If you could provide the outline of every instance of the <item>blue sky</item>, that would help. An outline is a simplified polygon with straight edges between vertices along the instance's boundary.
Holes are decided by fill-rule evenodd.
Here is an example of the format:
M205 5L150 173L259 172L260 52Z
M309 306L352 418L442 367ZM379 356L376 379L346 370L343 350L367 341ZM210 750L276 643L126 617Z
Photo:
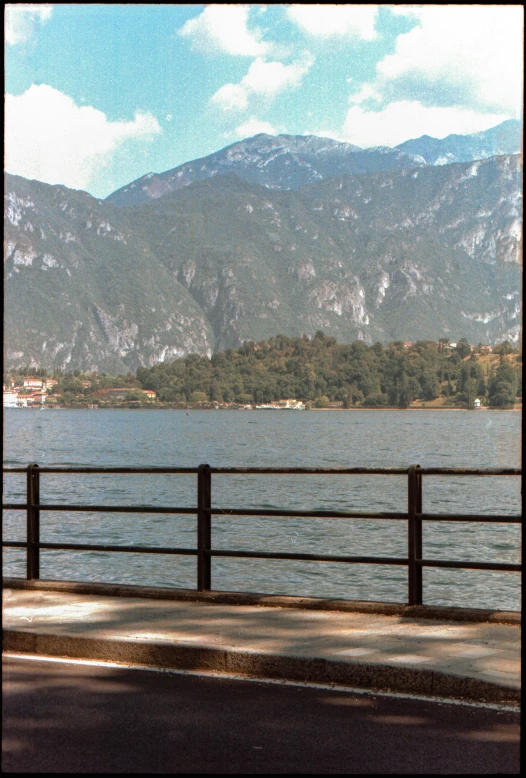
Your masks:
M366 147L381 145L391 146L424 134L441 137L485 130L509 118L522 118L523 5L263 5L7 4L5 40L5 161L7 172L87 191L101 198L149 171L161 172L261 132L322 135Z

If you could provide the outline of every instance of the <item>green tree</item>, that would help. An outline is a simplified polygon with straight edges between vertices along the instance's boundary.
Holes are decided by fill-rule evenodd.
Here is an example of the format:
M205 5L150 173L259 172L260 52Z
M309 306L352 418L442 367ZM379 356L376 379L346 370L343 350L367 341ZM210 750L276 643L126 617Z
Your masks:
M500 354L507 355L514 352L515 350L511 344L507 340L502 343L495 346L493 350L495 354Z
M176 403L185 402L186 400L184 394L179 391L174 387L168 386L168 387L161 389L159 396L160 402Z
M135 402L143 402L146 396L141 393L143 392L135 391L130 391L126 396L126 401Z
M201 391L194 391L190 394L189 401L193 403L208 402L208 397L206 393Z
M366 397L362 403L364 407L382 407L387 405L387 395L384 393L371 393Z
M403 372L397 382L398 397L397 406L403 408L408 408L413 400L414 398L413 392L407 374Z
M474 408L474 402L477 397L477 381L473 378L469 378L467 382L466 381L465 393L467 396L467 402L468 408Z
M435 370L431 367L425 367L420 378L420 383L423 399L427 401L433 400L439 396L440 392L440 384Z
M489 397L489 403L490 407L501 408L508 408L514 405L516 397L512 384L504 381L497 383L490 392Z
M512 407L515 403L518 384L518 378L517 373L512 364L501 356L500 364L495 373L490 379L488 389L489 407Z
M136 376L138 380L144 388L144 383L148 376L149 376L150 372L147 367L139 367L137 370Z
M456 351L458 355L463 359L471 354L471 347L469 343L466 338L462 338L457 342Z
M75 395L79 395L84 393L84 387L80 380L76 377L70 374L64 378L63 383L64 391L71 393Z

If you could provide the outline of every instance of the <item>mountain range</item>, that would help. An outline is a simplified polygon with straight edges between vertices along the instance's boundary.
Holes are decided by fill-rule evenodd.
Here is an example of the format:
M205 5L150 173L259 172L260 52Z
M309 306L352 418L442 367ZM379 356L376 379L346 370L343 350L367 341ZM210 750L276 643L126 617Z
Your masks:
M521 315L522 161L513 122L473 136L452 136L433 143L424 137L392 149L362 149L323 138L259 135L163 174L141 178L100 201L83 192L8 175L5 184L5 366L39 366L123 373L195 352L204 355L280 333L293 336L323 331L346 343L358 337L366 342L467 337L472 342L518 341ZM446 160L447 155L473 157L459 162Z
M394 148L378 147L363 149L351 144L314 136L269 135L263 134L238 142L218 152L159 174L149 173L119 189L107 197L107 201L120 206L132 206L146 203L203 179L231 172L248 181L277 190L297 189L335 175L353 175L411 168L419 166L449 164L520 152L522 138L521 123L515 120L509 120L489 130L465 136L450 135L440 140L426 136L405 142Z

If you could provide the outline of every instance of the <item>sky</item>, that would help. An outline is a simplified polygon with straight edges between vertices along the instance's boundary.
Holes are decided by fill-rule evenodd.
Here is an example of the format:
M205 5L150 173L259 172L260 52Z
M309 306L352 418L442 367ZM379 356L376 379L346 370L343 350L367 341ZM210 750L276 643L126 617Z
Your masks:
M330 5L274 4L270 5L45 4L15 4L5 5L5 165L7 172L88 192L100 199L148 172L162 172L262 132L329 137L363 147L392 146L426 134L438 138L482 131L511 118L523 118L523 5Z

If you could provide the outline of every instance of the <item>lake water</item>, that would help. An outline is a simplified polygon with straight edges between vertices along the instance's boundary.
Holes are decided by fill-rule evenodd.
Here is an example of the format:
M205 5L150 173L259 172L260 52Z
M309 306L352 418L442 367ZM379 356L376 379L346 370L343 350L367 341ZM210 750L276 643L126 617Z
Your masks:
M407 467L412 463L427 467L520 467L521 417L520 412L476 411L370 411L329 412L237 411L46 410L4 410L4 465L25 465L160 466L289 466ZM225 510L225 516L213 517L213 549L407 557L407 524L403 521L229 517L228 508L288 508L304 510L407 510L407 478L403 476L217 476L212 479L212 504ZM407 602L407 568L392 566L218 558L212 560L212 589L397 602ZM183 515L41 512L41 541L107 544L196 547L196 517ZM41 552L41 578L196 588L196 557L85 552ZM41 475L41 502L196 506L196 475L54 475ZM520 562L520 530L518 525L424 522L424 558L516 563ZM423 511L515 514L521 511L520 477L430 477L423 477ZM520 610L519 574L426 568L424 572L424 603ZM5 540L25 540L25 512L5 511L3 535ZM5 475L4 502L25 501L25 475ZM4 576L25 576L25 551L4 550Z

